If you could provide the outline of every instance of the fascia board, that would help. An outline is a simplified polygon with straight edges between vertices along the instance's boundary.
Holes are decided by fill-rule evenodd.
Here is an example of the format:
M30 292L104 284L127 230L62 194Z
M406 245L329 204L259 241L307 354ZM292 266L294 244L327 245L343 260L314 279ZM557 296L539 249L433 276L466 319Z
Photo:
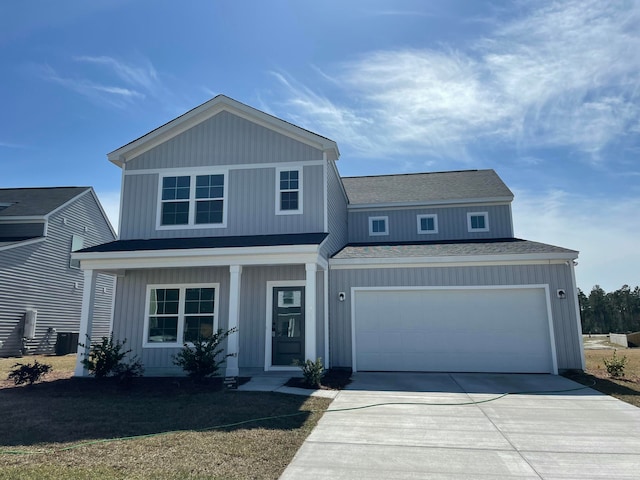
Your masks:
M512 202L513 196L509 197L498 197L476 198L463 199L445 200L437 200L425 202L384 203L368 204L349 204L347 208L350 210L367 210L405 208L450 206L453 205L457 206L468 205L504 204L508 204Z
M38 216L0 216L0 223L27 223L40 222L45 223L47 220L47 216L40 215Z
M270 129L323 151L334 151L336 158L340 156L336 143L284 121L224 96L220 95L126 145L106 155L108 160L122 168L123 164L150 149L176 136L223 111L227 111L247 120Z
M569 253L525 254L458 256L420 257L378 258L329 259L329 265L331 269L370 268L380 267L389 268L397 267L404 268L412 266L417 267L449 265L480 265L521 264L525 262L538 263L561 263L578 259L578 251Z
M17 241L17 242L2 246L0 246L0 251L3 251L15 248L33 244L41 242L45 240L47 238L43 237L38 237L36 238L27 240Z

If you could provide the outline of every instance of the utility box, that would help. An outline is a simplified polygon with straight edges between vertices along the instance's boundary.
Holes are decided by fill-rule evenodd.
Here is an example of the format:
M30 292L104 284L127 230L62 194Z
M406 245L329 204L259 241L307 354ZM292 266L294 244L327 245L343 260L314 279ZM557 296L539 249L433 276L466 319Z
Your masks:
M77 352L79 336L79 332L57 332L57 338L55 348L55 354L59 356Z
M24 326L23 337L29 339L34 339L35 337L37 318L37 309L26 309L24 316Z

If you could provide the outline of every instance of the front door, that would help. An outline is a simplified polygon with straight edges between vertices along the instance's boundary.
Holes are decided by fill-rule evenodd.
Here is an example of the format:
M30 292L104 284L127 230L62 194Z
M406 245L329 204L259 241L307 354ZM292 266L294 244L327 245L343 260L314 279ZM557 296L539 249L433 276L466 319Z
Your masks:
M297 359L301 364L304 360L304 326L305 320L304 295L304 287L298 286L289 286L285 287L273 287L272 335L272 365L279 366L291 366Z

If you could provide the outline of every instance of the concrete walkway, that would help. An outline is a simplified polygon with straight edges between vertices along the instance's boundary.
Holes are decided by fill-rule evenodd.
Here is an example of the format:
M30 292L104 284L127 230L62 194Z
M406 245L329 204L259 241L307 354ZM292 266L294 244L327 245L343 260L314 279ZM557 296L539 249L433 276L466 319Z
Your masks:
M280 479L476 479L640 479L640 409L590 389L555 393L498 396L508 392L544 392L574 389L581 386L565 378L552 375L357 373L348 389L340 392L326 413L297 453ZM379 403L388 404L369 408L335 411Z

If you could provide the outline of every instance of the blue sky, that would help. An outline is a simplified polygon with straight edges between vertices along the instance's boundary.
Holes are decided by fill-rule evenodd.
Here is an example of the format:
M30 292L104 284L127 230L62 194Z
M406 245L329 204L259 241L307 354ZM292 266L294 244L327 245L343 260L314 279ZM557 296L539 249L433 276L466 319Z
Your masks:
M640 3L620 1L389 1L163 1L72 0L4 2L0 5L0 167L0 187L92 185L116 226L121 172L106 160L106 154L220 93L336 140L342 152L338 167L344 176L484 168L494 168L516 195L513 207L516 236L579 250L578 285L588 292L595 283L608 290L640 283Z

